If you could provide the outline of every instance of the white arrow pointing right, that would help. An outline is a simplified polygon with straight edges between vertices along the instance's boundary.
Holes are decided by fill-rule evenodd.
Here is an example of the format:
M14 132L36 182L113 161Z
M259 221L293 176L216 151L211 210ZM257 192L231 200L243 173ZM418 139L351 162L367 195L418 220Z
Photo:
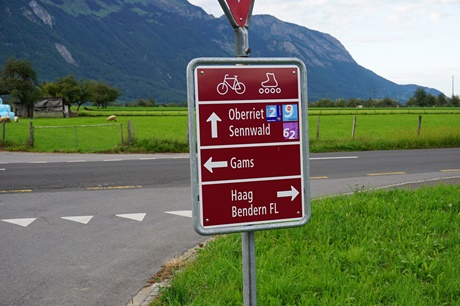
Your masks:
M218 121L222 121L217 115L217 114L213 112L207 120L206 122L211 122L211 130L212 138L218 138L217 123Z
M291 186L291 190L287 191L279 191L277 192L277 196L278 198L285 197L291 197L291 201L292 201L296 198L299 193L293 186Z

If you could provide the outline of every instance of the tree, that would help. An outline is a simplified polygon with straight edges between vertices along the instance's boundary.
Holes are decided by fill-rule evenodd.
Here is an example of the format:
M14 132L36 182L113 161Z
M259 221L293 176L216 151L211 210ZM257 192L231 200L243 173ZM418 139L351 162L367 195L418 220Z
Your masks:
M413 106L426 107L435 106L436 102L436 98L435 96L431 94L426 92L424 88L420 87L414 92L414 95L408 100L407 105L409 106Z
M398 101L388 98L383 98L383 99L378 101L377 105L380 107L397 107L398 105Z
M85 81L81 79L77 81L71 74L63 78L58 78L56 82L47 83L43 84L42 89L45 94L50 96L63 98L65 102L77 105L77 113L81 105L91 99L91 91L92 85L95 81L87 80Z
M7 94L11 96L13 101L12 102L22 105L27 112L26 116L31 117L33 116L33 108L34 104L41 96L41 91L36 73L29 61L12 58L6 61L3 71L0 74L0 90L3 94Z
M436 105L439 106L446 106L450 103L449 102L447 98L444 94L440 93L437 97L436 100Z
M92 83L90 87L91 95L91 101L95 103L97 106L97 108L102 107L102 108L106 108L108 103L115 101L121 94L119 90L116 88L106 84L101 81L96 82L98 83Z
M459 107L460 105L460 99L458 95L454 96L453 96L451 100L451 105L455 107Z

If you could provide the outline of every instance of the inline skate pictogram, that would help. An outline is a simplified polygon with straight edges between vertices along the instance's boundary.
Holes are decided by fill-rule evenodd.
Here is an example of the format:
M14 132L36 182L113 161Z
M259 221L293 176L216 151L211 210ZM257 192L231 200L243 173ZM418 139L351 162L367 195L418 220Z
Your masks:
M259 88L259 93L262 94L273 94L277 93L277 94L281 93L281 88L278 87L278 83L277 81L274 73L267 72L266 75L267 76L267 80L263 81L261 84L262 88Z

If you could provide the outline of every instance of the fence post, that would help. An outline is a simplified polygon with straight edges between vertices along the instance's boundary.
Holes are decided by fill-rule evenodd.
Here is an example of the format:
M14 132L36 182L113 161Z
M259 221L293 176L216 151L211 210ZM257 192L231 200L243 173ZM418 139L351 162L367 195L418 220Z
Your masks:
M30 121L29 126L29 146L34 147L34 130L33 123L34 122Z
M422 118L421 114L418 118L418 122L417 137L421 136L420 135L421 129Z
M316 141L318 141L320 136L320 117L319 115L317 120L316 135Z
M128 120L127 123L127 140L129 146L131 143L131 120Z
M74 133L75 137L76 149L78 149L78 141L77 130L77 126L74 126Z
M356 139L355 138L356 122L357 116L355 115L354 117L352 131L352 140Z
M125 143L124 142L124 140L123 129L122 124L120 124L121 139L121 144Z
M6 132L5 130L6 126L6 122L4 120L2 123L2 145L4 145L6 136Z

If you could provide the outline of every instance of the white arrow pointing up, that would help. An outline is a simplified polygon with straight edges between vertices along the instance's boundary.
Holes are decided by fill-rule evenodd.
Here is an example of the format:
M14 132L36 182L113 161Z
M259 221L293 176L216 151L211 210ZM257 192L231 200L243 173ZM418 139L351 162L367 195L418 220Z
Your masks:
M226 161L220 161L214 162L212 161L212 157L210 157L206 162L204 165L206 169L208 169L212 174L214 168L224 168L228 167L228 162Z
M291 186L291 190L287 191L279 191L277 192L277 196L278 198L285 197L291 197L291 201L292 201L296 198L299 193L293 186Z
M213 112L207 120L206 122L211 122L211 130L212 138L218 138L217 123L219 121L223 121Z

